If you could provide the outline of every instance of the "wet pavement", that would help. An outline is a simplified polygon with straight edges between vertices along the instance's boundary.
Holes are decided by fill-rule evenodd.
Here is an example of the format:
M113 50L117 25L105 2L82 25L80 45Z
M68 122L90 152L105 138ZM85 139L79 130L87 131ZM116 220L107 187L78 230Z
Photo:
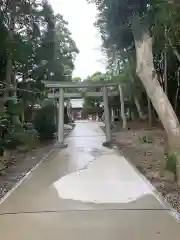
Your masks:
M59 239L68 240L73 239L82 240L95 239L99 240L118 239L127 240L131 239L144 240L168 240L173 236L174 240L179 239L180 233L180 225L171 215L169 210L161 204L155 195L155 191L139 174L129 163L129 162L114 149L108 149L101 146L105 138L100 128L101 123L95 122L87 122L83 121L77 123L76 127L71 134L66 140L68 144L68 148L63 150L55 149L52 154L17 187L8 198L3 201L0 206L0 238L4 240L42 240Z

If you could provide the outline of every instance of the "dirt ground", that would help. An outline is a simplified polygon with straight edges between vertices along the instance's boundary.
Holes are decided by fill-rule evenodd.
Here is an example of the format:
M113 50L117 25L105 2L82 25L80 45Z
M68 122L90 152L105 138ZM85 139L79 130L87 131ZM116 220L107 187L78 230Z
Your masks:
M15 184L19 181L35 166L41 161L43 157L51 151L54 147L54 142L45 142L47 143L39 144L37 148L32 150L33 151L25 152L15 151L11 151L11 158L6 169L1 172L0 173L0 199L10 190L14 187ZM65 130L65 137L69 134L71 130Z
M125 156L137 167L156 188L160 194L167 199L167 200L172 206L176 210L180 213L180 189L178 189L176 183L174 179L174 174L166 170L162 171L164 164L164 132L161 126L149 128L147 122L132 122L128 124L129 130L125 131L119 130L119 126L113 130L113 137L117 144L120 150L123 154ZM14 152L12 159L7 169L0 176L0 199L22 178L24 177L26 173L30 171L43 157L46 154L54 147L54 143L50 143L45 145L40 146L32 151L27 153L20 153ZM152 143L143 143L140 139L144 136L151 136ZM66 135L70 134L68 130L65 134Z
M142 122L133 122L128 125L129 130L125 131L117 131L113 133L113 137L123 155L127 157L139 170L156 188L161 195L172 205L172 207L180 213L180 189L178 189L175 179L174 174L164 168L165 164L164 151L164 143L165 135L163 130L161 126L150 128L148 127L148 123ZM143 136L147 136L151 139L150 143L145 142L141 141Z

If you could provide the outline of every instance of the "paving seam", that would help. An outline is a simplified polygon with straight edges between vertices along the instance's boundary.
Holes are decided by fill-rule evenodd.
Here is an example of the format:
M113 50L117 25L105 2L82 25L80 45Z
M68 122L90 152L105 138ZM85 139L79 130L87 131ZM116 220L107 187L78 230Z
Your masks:
M138 209L131 209L127 208L129 209L123 208L125 209L102 209L96 210L98 209L90 210L68 210L52 211L35 211L19 212L14 212L0 213L0 216L12 215L16 215L33 214L45 214L50 213L48 214L55 213L59 214L63 213L84 212L84 213L91 212L108 212L112 211L110 212L117 211L115 212L126 211L153 211L166 212L170 210L171 209L164 209L166 208L160 209L144 209L146 208Z

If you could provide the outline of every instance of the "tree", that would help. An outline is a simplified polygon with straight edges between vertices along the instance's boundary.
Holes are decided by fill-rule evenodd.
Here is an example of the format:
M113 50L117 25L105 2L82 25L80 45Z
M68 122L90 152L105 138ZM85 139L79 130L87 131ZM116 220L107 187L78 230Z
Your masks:
M24 82L28 81L36 81L56 79L61 80L66 80L65 76L68 72L70 76L74 67L74 60L78 51L74 42L68 29L68 23L64 20L62 14L55 15L50 4L46 1L26 0L16 0L14 1L2 0L0 9L1 13L0 26L2 33L0 50L1 76L1 81L5 81L6 88L8 95L12 92L16 95L17 82L20 80ZM14 26L12 29L12 21ZM10 89L13 84L14 87Z
M129 96L129 101L135 105L140 119L143 120L147 117L143 114L143 112L140 103L140 98L142 101L142 94L144 90L142 87L142 85L139 80L140 79L136 76L135 69L135 63L133 58L127 55L129 54L125 51L122 54L121 52L121 56L118 62L117 61L117 66L116 73L118 74L119 78L120 84L122 83L123 84L125 88L126 95L127 99Z
M45 19L47 23L47 29L43 30L42 39L41 45L37 48L36 55L36 66L33 72L33 76L39 76L45 80L53 80L66 81L68 75L70 80L71 78L74 67L73 63L78 52L76 45L71 36L71 34L68 29L68 24L60 14L54 15L53 11L50 5L47 2L44 6Z
M180 158L179 147L180 131L179 122L170 102L169 101L158 80L158 75L157 75L153 59L153 44L151 32L152 25L154 18L154 13L156 13L156 9L163 4L170 4L168 3L162 3L158 1L140 0L130 1L116 0L112 1L108 0L94 0L100 13L98 17L97 25L101 33L103 39L106 46L114 46L118 52L125 48L133 57L135 48L136 63L137 65L136 72L141 80L144 87L167 133L171 152L177 156L177 170L179 182L180 185Z
M81 82L83 80L79 77L73 77L72 80L74 82Z
M102 101L101 97L88 97L86 96L86 92L83 92L84 98L84 110L85 115L92 114L97 114L102 115L102 109L101 105ZM90 76L87 77L87 81L99 81L104 79L106 75L100 72L96 72ZM101 91L101 88L99 87L95 87L97 88L91 88L91 91L93 91L97 92Z
M66 22L61 14L55 14L51 6L47 0L0 0L0 28L1 32L0 47L0 126L6 116L6 107L9 112L8 119L14 130L15 126L19 122L18 130L22 132L24 128L24 122L32 122L33 118L33 112L35 107L40 105L47 95L45 88L41 81L42 80L56 80L63 81L71 80L72 72L74 68L74 61L78 50L69 30L68 29L68 23Z

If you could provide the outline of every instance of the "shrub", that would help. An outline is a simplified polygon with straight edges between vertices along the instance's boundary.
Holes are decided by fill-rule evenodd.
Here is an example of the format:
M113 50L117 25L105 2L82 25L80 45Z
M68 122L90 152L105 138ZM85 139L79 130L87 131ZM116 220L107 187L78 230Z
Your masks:
M8 125L10 124L10 121L5 118L6 117L1 117L0 120L0 156L3 156L4 152L5 144L6 146L5 136L7 132Z
M176 175L176 163L177 159L175 154L168 154L166 160L166 169L172 172Z
M4 137L4 144L5 148L15 148L19 146L25 145L31 147L35 146L37 142L38 138L38 134L36 130L34 129L26 129L21 126L9 125L7 129L7 131Z
M37 130L33 129L33 125L28 123L22 125L20 121L14 121L14 118L20 114L21 112L21 107L22 107L20 102L16 103L14 103L14 102L10 100L6 102L4 110L1 117L0 118L0 151L2 156L4 149L15 148L22 145L30 147L36 145L38 139L38 135Z
M54 137L54 135L57 130L57 128L55 124L55 110L54 106L51 104L43 106L41 109L40 109L36 111L36 113L34 121L34 127L37 131L41 140L49 139L53 139Z
M152 136L148 135L143 135L145 136L141 136L140 135L139 140L142 144L151 143L153 142Z

